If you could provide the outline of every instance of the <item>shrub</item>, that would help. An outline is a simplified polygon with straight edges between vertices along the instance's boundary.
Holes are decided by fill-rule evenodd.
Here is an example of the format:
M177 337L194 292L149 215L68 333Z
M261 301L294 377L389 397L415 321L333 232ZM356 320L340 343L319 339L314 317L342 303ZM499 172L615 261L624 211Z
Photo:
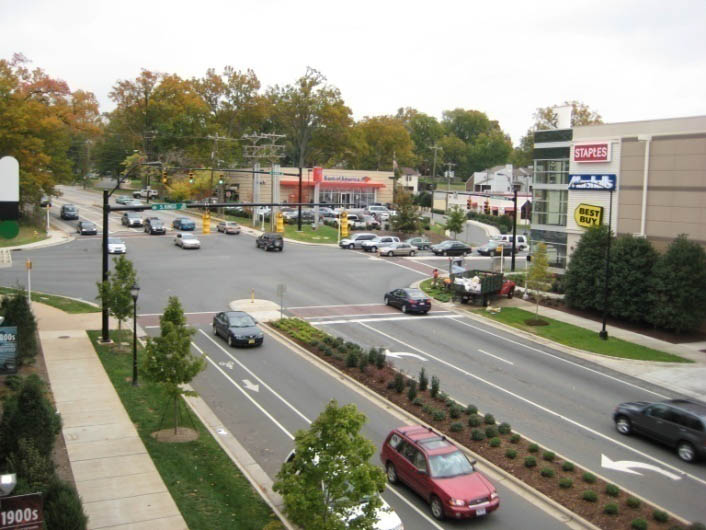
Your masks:
M404 378L401 373L399 373L399 372L395 374L394 381L394 390L398 393L402 393L404 389L405 383Z
M449 408L449 413L450 417L455 419L460 417L462 412L462 409L458 406L454 404Z
M377 355L376 359L375 364L378 369L383 369L386 363L386 354L384 350L380 349L378 349Z
M582 499L589 502L596 502L598 497L596 493L594 491L590 490L585 490L582 495Z
M485 428L485 433L488 438L492 438L497 436L498 434L497 429L493 426L489 426Z
M316 339L313 338L309 340L309 346L313 348L318 349L320 345L320 341Z
M572 462L566 461L562 463L562 470L566 472L573 472L574 470L574 465Z
M468 425L472 427L476 427L480 426L482 422L480 416L474 414L474 415L469 416L468 421Z
M693 522L688 528L688 530L706 530L706 525L703 524L699 522Z
M331 347L327 345L326 345L322 347L321 350L325 356L331 356L333 353L333 351Z
M635 529L636 530L646 530L647 528L647 523L644 519L638 518L634 519L631 523L631 528Z
M468 404L465 411L467 415L473 415L477 414L478 410L476 406L472 404Z
M444 392L439 392L437 396L437 398L438 400L443 402L448 405L451 404L447 401L449 400L448 396L449 395Z
M14 294L6 296L0 300L0 313L5 316L4 326L17 326L17 333L16 356L17 366L31 365L34 361L38 350L37 337L36 331L37 327L36 320L31 310L29 299L25 290L18 290Z
M366 355L364 355L360 354L358 360L358 365L360 369L361 372L365 373L366 369L368 365L368 359Z
M603 513L610 515L617 515L618 513L618 508L617 504L613 503L608 503L604 508Z
M479 429L473 429L471 432L471 439L475 441L481 441L485 438L485 434Z
M627 506L631 508L636 509L640 507L641 503L640 499L638 499L634 497L628 497L626 501Z
M509 423L505 422L502 422L498 427L498 432L501 434L506 435L511 433L511 427Z
M490 425L496 424L495 423L495 419L493 415L489 413L486 413L484 416L484 420L485 424Z
M567 477L564 477L559 480L559 487L563 489L568 489L572 487L573 483L572 479L571 479Z
M335 337L333 341L333 346L339 350L344 348L345 340L341 337Z
M539 447L536 443L532 443L528 445L528 451L531 453L536 453L539 451Z
M513 449L507 449L505 453L506 458L511 459L512 459L516 458L517 454L517 451Z
M533 456L527 456L525 459L524 463L525 467L530 468L535 467L537 464L536 458Z
M445 400L445 404L448 408L455 407L456 405L455 401L451 398L447 397Z
M608 484L605 489L605 493L610 496L612 497L616 497L620 494L620 490L617 486L612 484Z
M426 413L431 415L434 411L433 407L429 404L424 404L422 408L422 410Z
M492 447L498 447L501 445L501 441L500 438L496 437L491 437L489 444ZM487 437L487 432L486 435Z
M422 392L426 390L427 390L428 385L429 381L424 368L421 368L421 370L419 376L419 390Z
M545 461L549 461L550 462L554 461L555 457L555 453L551 451L544 451L542 456Z
M653 518L657 521L661 523L664 523L668 521L669 517L667 513L667 512L660 510L655 509L652 514Z
M432 375L431 382L430 395L433 399L434 398L438 395L440 387L440 382L438 377Z
M334 338L332 336L328 335L326 335L323 340L324 343L330 346L334 346L335 342Z
M6 376L5 383L12 391L16 391L22 387L23 377L15 374Z
M554 477L555 473L554 469L547 467L541 469L540 473L543 477L550 478Z
M56 478L52 482L44 493L44 515L46 528L59 528L67 530L82 530L86 528L88 518L85 514L78 494L72 486Z
M432 414L433 419L436 421L444 421L446 418L446 412L442 410L435 410Z
M34 491L45 489L50 483L54 476L54 464L52 461L50 453L40 453L34 443L33 439L28 439L20 438L17 442L17 446L16 451L7 456L6 462L8 468L18 475L18 483L21 488Z
M376 348L372 347L371 347L368 352L367 356L368 362L369 364L374 365L376 362L378 354L378 350Z
M453 432L461 432L463 429L463 424L459 422L455 422L450 425L450 430Z
M583 481L591 484L596 482L596 476L593 474L589 472L584 472L582 476Z
M521 439L521 436L518 434L516 433L512 435L511 436L509 441L514 444L518 444Z
M358 355L354 352L348 352L345 359L345 365L347 368L351 368L357 366L358 364Z
M421 407L424 403L422 399L418 397L416 397L413 401L413 405Z
M410 401L414 401L417 395L417 386L416 381L412 380L411 381L408 389L407 396L409 400Z

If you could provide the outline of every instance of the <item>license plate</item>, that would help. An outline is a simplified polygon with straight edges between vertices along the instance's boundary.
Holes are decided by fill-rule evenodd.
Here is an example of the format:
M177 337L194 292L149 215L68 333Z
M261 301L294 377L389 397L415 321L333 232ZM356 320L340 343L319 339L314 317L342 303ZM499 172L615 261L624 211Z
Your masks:
M248 343L250 344L254 344L255 343L255 339L249 339Z
M486 514L486 509L484 508L477 508L475 514L476 512L476 516L481 516Z

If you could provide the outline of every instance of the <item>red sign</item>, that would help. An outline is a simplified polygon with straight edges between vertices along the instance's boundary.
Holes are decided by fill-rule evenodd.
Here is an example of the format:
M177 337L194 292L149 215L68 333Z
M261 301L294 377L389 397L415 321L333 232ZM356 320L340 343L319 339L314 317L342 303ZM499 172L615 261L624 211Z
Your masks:
M321 182L323 178L323 169L320 167L314 167L313 170L313 180L316 184L317 183Z
M0 498L0 530L40 530L43 526L42 497L40 493L31 494Z
M606 142L600 142L602 143L580 144L574 145L573 160L575 162L609 162L611 153L610 143Z

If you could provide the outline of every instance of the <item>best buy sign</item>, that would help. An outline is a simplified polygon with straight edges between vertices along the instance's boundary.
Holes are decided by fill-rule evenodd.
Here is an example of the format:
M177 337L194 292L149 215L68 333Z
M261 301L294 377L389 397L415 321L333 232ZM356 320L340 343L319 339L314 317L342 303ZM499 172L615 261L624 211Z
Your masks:
M603 208L604 207L580 203L575 210L574 217L577 225L587 228L595 226L599 226L602 224Z

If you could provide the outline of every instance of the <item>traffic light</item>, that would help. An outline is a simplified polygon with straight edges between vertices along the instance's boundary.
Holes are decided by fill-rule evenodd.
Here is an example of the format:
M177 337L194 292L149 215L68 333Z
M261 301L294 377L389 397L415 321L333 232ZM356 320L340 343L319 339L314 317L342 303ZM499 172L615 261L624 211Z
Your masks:
M220 176L218 182L219 185L223 185L224 181L223 176Z
M189 171L189 184L193 184L194 182L194 175L193 171Z
M164 170L162 172L162 184L165 185L167 184L167 172L168 171Z
M467 209L469 209L470 210L472 206L472 202L470 198L468 198L467 201Z
M486 215L489 215L490 213L490 207L489 202L487 199L484 203L484 211Z

